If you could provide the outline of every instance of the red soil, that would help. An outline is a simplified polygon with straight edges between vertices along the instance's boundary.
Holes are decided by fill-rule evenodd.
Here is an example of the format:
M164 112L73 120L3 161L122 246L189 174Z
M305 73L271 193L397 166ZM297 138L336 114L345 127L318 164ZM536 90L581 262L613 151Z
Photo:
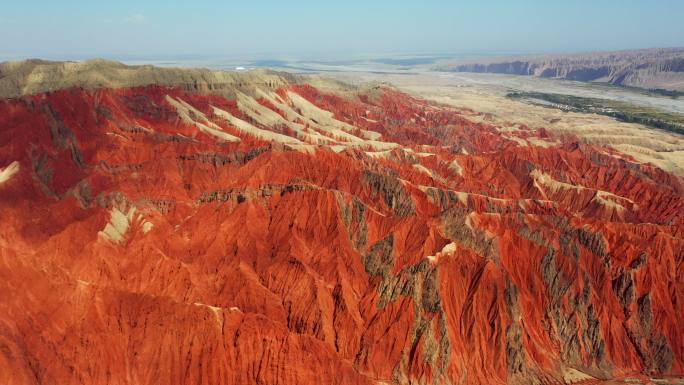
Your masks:
M339 384L426 383L496 384L563 383L564 368L573 368L600 379L641 375L681 375L684 371L684 271L684 187L681 179L651 165L637 163L611 149L584 144L572 138L555 138L545 130L524 129L511 135L558 140L552 147L522 146L489 125L470 122L456 110L432 104L384 87L356 97L327 94L305 84L290 89L346 123L382 134L381 140L401 145L377 158L352 147L338 153L322 145L310 153L251 138L210 113L213 105L247 120L233 100L157 86L110 90L71 89L0 102L0 170L17 160L21 169L0 186L0 384ZM181 121L166 94L188 102L241 141L227 144ZM118 243L102 234L114 209L130 214L130 223ZM264 98L258 102L285 116ZM285 88L277 92L287 101Z

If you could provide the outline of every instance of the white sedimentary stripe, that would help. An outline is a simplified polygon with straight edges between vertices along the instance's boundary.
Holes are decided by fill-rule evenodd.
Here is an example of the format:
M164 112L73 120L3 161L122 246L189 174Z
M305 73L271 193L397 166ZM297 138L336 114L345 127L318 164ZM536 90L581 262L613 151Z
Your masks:
M0 168L0 183L3 183L7 181L17 173L18 173L20 169L20 165L18 161L14 161L4 168Z
M240 138L232 135L223 131L221 127L210 121L203 113L184 101L180 99L177 100L167 94L166 101L174 107L175 107L179 116L184 122L197 127L201 131L214 136L225 141L232 142L239 142ZM192 118L191 113L200 120L198 121Z
M293 137L259 128L249 123L234 116L228 112L213 106L212 107L214 114L228 121L232 125L242 132L256 137L265 140L288 144L303 144L303 142Z
M143 219L142 215L138 214L136 215L137 210L135 207L131 207L127 210L123 211L116 207L113 207L110 213L110 220L99 234L106 239L115 243L121 243L125 238L125 236L132 224L136 223L140 225L143 233L148 233L153 227L152 223Z

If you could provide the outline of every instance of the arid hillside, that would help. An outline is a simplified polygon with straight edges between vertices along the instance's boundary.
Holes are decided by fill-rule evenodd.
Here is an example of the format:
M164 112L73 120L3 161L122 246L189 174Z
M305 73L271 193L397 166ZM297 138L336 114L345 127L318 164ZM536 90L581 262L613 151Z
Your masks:
M590 384L668 378L684 375L684 324L680 321L684 294L684 184L680 177L609 146L585 141L576 134L520 124L511 130L488 120L485 115L409 95L387 85L351 87L337 82L266 71L235 73L128 66L103 61L82 63L15 63L2 65L0 116L0 384Z
M591 53L581 54L526 56L458 61L448 60L438 64L435 68L442 71L492 73L527 75L550 78L559 78L571 80L603 82L617 85L653 89L684 91L684 48L673 48L669 49L656 49Z

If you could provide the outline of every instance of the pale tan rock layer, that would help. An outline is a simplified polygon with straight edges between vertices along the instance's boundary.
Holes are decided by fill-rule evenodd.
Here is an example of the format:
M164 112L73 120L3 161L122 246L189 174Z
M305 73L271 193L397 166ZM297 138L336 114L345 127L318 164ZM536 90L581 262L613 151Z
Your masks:
M180 87L190 91L207 91L232 96L236 89L246 85L257 86L279 87L298 79L295 75L265 70L241 72L218 71L206 69L174 68L162 68L149 65L129 66L119 62L99 59L79 62L61 62L38 60L17 61L0 63L0 97L7 98L52 91L73 87L80 87L88 89L133 87L153 84Z

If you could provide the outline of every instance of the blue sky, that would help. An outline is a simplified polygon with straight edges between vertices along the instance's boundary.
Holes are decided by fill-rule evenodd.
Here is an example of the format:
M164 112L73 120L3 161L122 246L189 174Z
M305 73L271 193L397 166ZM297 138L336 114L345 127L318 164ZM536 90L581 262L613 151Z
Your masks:
M350 0L336 2L319 0L261 1L184 1L174 0L154 1L0 0L0 58L44 57L61 59L95 57L123 58L128 57L152 58L200 55L219 56L331 56L340 57L359 54L483 52L562 52L684 46L684 0L579 0L553 1L529 0L449 1L427 0L422 1Z

